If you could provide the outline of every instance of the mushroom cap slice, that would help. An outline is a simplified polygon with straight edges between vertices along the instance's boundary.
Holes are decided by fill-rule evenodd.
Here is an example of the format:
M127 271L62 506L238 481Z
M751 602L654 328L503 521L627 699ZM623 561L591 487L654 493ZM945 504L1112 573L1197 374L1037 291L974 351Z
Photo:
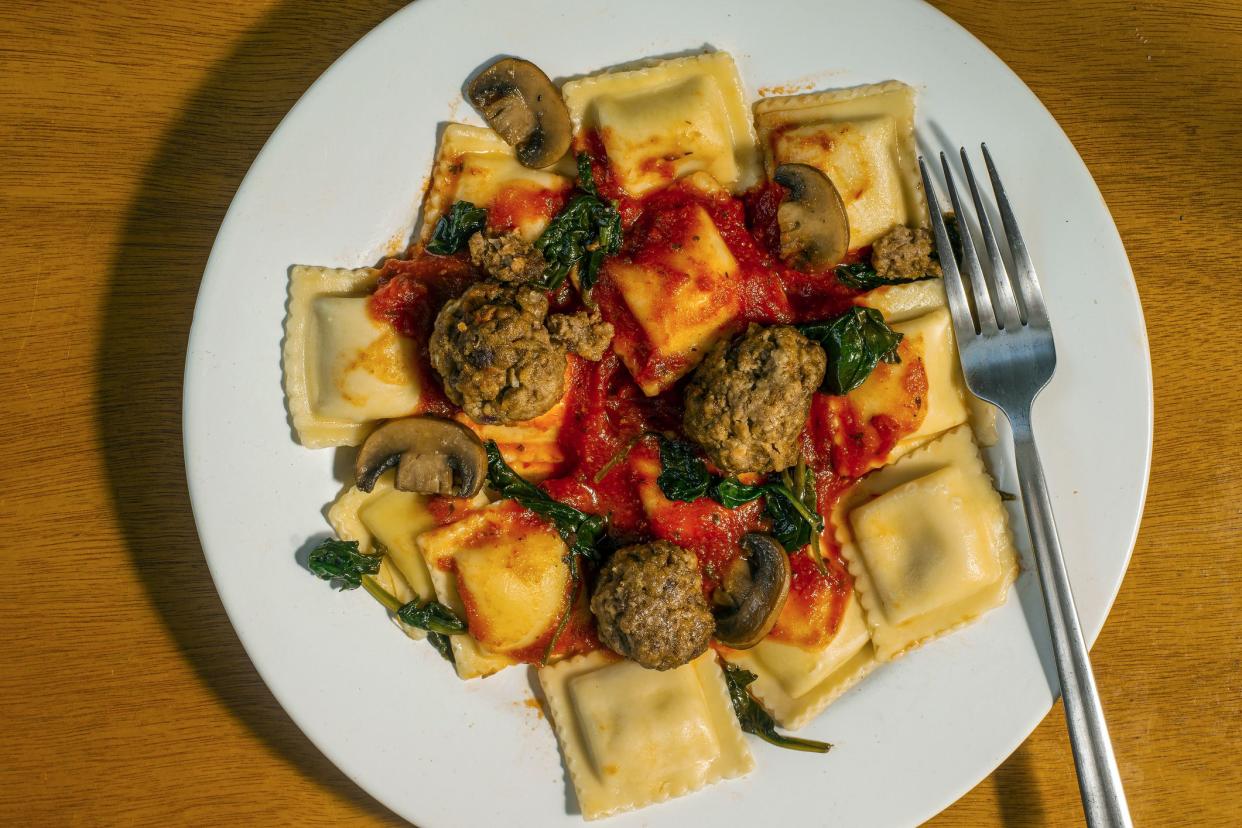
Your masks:
M562 158L569 149L572 129L569 113L559 91L545 73L531 62L515 58L502 58L484 69L467 85L466 96L490 127L515 148L517 160L524 166L537 169L549 166Z
M725 580L722 588L729 605L717 609L714 613L716 624L715 639L734 649L747 649L754 646L767 635L775 624L787 599L792 576L788 555L778 541L769 534L753 532L743 536L739 542L747 554Z
M788 196L778 208L777 219L780 231L780 256L790 266L804 272L824 270L840 262L848 250L850 235L850 226L844 203L834 184L821 170L805 164L783 164L776 168L773 179L789 190Z
M404 491L472 498L482 487L486 479L487 459L484 446L476 435L460 423L431 416L415 416L387 422L369 435L360 450L355 463L355 481L358 488L366 493L372 491L376 481L387 469L397 467L395 488Z

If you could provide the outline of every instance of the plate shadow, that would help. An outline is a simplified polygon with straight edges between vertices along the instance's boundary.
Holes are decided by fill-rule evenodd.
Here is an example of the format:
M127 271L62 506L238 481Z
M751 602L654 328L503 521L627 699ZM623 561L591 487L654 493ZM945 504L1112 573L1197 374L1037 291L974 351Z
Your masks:
M101 341L94 362L98 392L94 415L101 434L112 500L138 575L185 658L228 711L260 738L271 752L381 824L402 824L398 817L359 788L313 746L258 679L224 611L201 552L191 513L184 471L181 425L182 380L187 340L199 283L219 225L249 166L273 129L308 86L349 46L406 3L399 0L374 0L324 4L292 1L280 3L238 41L230 54L209 70L175 117L146 168L124 220L120 250L110 268Z

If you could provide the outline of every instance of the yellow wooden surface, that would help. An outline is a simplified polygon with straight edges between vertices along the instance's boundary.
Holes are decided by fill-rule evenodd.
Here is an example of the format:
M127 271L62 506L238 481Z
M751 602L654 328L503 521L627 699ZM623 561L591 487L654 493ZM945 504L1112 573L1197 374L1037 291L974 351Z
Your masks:
M0 518L4 571L0 579L0 824L371 825L397 822L321 756L295 728L256 676L222 610L199 549L183 479L179 414L184 349L196 291L214 235L235 189L266 137L303 90L350 44L402 4L388 0L322 3L242 1L33 3L1 0L0 15ZM937 2L1007 61L1056 115L1094 173L1130 253L1147 316L1157 392L1155 454L1147 510L1131 569L1094 653L1098 679L1138 825L1242 824L1238 564L1242 543L1242 387L1236 375L1242 205L1242 12L1235 0L1207 2L964 2ZM1072 825L1081 814L1059 706L1001 769L934 821L940 825Z

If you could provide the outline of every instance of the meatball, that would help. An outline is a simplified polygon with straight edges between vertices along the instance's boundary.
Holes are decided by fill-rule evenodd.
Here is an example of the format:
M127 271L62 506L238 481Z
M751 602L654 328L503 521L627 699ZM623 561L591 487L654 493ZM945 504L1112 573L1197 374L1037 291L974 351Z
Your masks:
M666 670L685 664L705 651L714 630L714 619L702 591L701 576L694 552L665 541L628 546L617 551L602 569L591 602L591 609L597 620L600 639L614 651L649 669Z
M696 370L686 389L683 424L686 435L697 442L720 469L731 473L780 471L795 463L799 454L797 439L807 419L812 395L823 379L827 362L823 349L790 326L761 327L753 324L746 333L727 344L718 345Z
M923 228L910 228L903 226L896 226L873 244L871 263L877 274L883 277L915 277L931 275L938 276L942 275L941 267L934 255L934 246L931 233Z
M460 298L448 302L438 314L429 344L431 363L442 379L446 395L476 422L506 424L534 418L552 408L563 394L566 363L564 351L552 343L544 323L549 304L545 293L527 286L508 286L486 281L470 286Z
M560 314L549 317L547 324L553 342L591 361L597 362L601 360L614 334L614 325L603 320L598 312L580 311L571 315Z
M518 232L513 231L501 234L486 234L478 231L468 239L468 246L471 262L493 278L503 282L520 283L535 282L541 278L546 267L546 261L541 253L531 243L524 240Z

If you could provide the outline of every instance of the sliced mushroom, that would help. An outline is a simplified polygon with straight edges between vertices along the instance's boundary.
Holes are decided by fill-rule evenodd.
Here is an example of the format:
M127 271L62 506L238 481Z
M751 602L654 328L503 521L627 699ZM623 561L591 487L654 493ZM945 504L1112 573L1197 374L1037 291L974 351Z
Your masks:
M715 639L734 649L746 649L752 647L765 637L775 624L788 596L791 579L791 570L787 553L776 539L767 534L751 532L743 536L740 543L747 554L736 563L727 576L721 590L725 605L715 610Z
M492 129L515 148L518 161L528 168L543 168L555 163L567 152L571 139L571 123L567 108L558 90L545 73L529 61L513 58L503 58L490 65L471 81L466 90L468 99Z
M395 487L403 491L471 498L479 492L485 480L487 465L486 451L478 437L466 427L454 421L428 416L416 416L388 422L370 434L360 449L355 465L355 483L360 490L370 493L380 475L390 468L397 467Z
M849 221L842 198L832 181L820 170L805 164L784 164L776 168L774 180L789 190L789 195L778 208L777 217L780 233L780 256L789 265L804 272L824 270L840 262L848 250L850 234Z

